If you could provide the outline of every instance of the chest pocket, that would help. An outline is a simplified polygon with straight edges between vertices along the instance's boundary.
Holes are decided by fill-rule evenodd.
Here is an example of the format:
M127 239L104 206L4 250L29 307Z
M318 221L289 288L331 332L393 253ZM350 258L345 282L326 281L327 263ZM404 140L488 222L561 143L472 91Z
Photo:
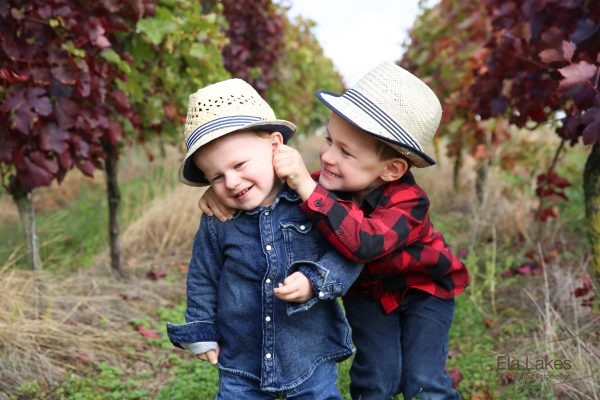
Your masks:
M281 224L284 240L288 266L294 262L299 261L315 261L322 257L324 253L324 239L312 225L309 221L300 222L284 221Z

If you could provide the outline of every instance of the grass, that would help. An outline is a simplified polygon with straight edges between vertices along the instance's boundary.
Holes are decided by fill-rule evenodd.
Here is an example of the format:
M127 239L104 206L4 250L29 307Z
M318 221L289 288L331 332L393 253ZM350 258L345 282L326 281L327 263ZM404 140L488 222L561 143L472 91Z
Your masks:
M83 186L81 190L58 186L40 191L36 217L36 225L42 260L50 270L73 269L90 266L95 259L108 245L108 237L107 233L108 217L107 200L103 182L100 184L87 178L81 177L72 181L65 181L64 186ZM144 207L157 197L162 196L177 184L176 172L177 164L173 153L168 158L150 165L142 164L137 172L131 171L131 167L125 168L120 177L121 198L120 219L122 226L126 226L137 219L144 212ZM21 225L14 220L9 223L0 224L0 236L2 240L0 247L0 265L4 264L12 256L17 266L27 269L26 248L22 245L23 231ZM122 158L121 164L140 164L144 154L139 151L135 151ZM54 207L55 201L51 199L55 192L63 190L71 194L72 198L63 198L61 207ZM98 173L97 179L102 180L102 174ZM7 207L13 206L8 202Z
M26 271L12 268L14 264L24 266L18 223L9 211L0 227L0 290L3 294L0 317L0 400L9 394L16 400L67 399L211 399L217 389L217 369L173 347L166 338L165 321L182 321L185 297L184 276L192 237L197 227L197 190L187 190L176 182L177 153L165 160L148 164L140 151L121 160L123 255L131 280L115 283L106 268L90 268L106 266L106 203L102 184L80 180L39 194L37 223L42 244L42 255L47 271L40 280ZM457 387L464 399L598 398L600 376L594 366L600 364L596 317L572 295L588 267L584 259L589 247L581 238L584 234L583 194L580 189L580 170L586 152L566 154L559 171L574 183L567 193L571 201L558 204L561 218L543 226L544 246L537 245L539 227L530 215L537 203L532 194L534 173L513 175L492 165L483 203L477 203L471 190L469 165L463 172L463 192L455 194L451 185L451 164L443 159L439 167L419 172L417 179L432 198L432 222L456 251L469 251L464 259L470 270L473 284L457 298L455 319L451 332L449 370L458 369L464 378ZM593 379L569 382L531 382L519 380L504 385L497 375L497 356L508 353L516 358L546 356L572 360L578 373L592 375ZM547 274L501 279L498 274L527 261L526 253L554 254L546 266ZM339 365L339 386L344 398L348 399L350 359ZM161 339L144 339L134 330L136 324L161 333ZM313 154L320 139L310 138L298 145L307 153ZM168 276L157 281L146 278L149 268L166 272ZM573 332L580 340L551 341L558 337L573 337Z

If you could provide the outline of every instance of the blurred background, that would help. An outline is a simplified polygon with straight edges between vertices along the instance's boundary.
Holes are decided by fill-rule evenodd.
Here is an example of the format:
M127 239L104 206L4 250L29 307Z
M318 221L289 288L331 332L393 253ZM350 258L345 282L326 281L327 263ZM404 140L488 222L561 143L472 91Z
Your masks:
M182 322L185 308L185 272L200 214L197 204L203 190L180 185L176 175L185 150L182 134L189 94L208 84L235 76L249 81L273 107L278 117L293 121L300 129L290 144L301 151L309 168L319 168L318 150L329 112L314 96L319 88L340 93L381 61L394 61L423 79L436 92L444 107L443 120L430 150L438 164L415 172L417 180L431 198L431 219L470 270L472 285L458 297L447 366L455 386L464 399L598 399L600 395L600 301L597 295L600 272L600 2L578 0L394 1L232 0L16 1L0 1L0 371L0 399L212 399L217 389L217 369L172 347L165 334L165 321ZM515 371L501 369L503 356L533 366L537 360L553 360L566 367ZM348 400L349 360L340 365L339 389Z

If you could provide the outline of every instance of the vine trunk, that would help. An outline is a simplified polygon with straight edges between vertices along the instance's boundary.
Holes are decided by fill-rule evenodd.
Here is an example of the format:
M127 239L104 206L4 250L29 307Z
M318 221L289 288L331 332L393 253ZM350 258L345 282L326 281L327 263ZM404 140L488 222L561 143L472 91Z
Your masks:
M126 275L122 267L121 261L120 238L119 213L120 202L121 198L118 183L118 167L117 150L116 146L110 143L104 142L103 147L107 154L105 162L105 167L107 188L109 219L109 227L108 225L111 262L111 268L114 274L120 279L124 279Z
M12 197L18 208L21 221L25 234L28 253L29 263L33 271L40 271L42 268L39 249L39 244L35 226L35 211L33 203L34 195L33 191L18 191L12 194Z
M586 210L586 215L588 223L588 230L591 249L593 271L595 276L596 284L600 284L600 144L597 143L592 146L591 152L587 159L584 171L583 180Z

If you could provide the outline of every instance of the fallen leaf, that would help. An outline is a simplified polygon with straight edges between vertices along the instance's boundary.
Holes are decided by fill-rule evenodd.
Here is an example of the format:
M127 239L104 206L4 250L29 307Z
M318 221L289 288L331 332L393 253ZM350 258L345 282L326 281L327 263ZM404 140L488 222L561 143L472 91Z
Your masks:
M154 331L143 328L141 325L136 325L136 331L138 331L144 338L151 339L157 339L161 337L162 336L158 333Z

